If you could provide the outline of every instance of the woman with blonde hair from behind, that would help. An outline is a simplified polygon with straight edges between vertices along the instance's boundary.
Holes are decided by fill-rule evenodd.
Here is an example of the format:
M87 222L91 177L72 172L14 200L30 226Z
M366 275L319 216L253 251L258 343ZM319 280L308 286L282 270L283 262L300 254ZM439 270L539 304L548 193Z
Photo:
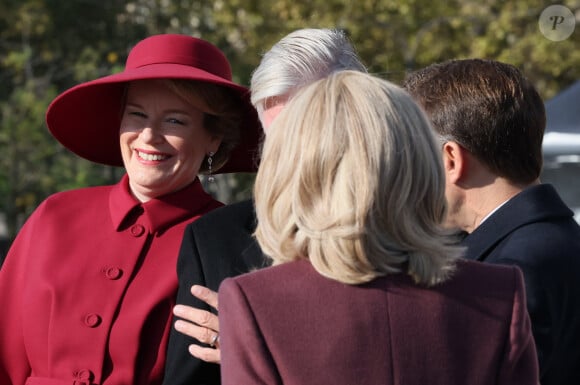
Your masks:
M365 384L446 385L537 384L538 372L528 316L525 309L525 295L521 272L517 267L493 266L458 259L462 251L440 225L446 212L443 170L439 150L426 117L405 91L387 81L360 72L342 71L319 81L297 93L272 124L264 144L262 161L254 187L258 225L255 235L264 252L274 261L272 267L225 280L219 290L223 384Z

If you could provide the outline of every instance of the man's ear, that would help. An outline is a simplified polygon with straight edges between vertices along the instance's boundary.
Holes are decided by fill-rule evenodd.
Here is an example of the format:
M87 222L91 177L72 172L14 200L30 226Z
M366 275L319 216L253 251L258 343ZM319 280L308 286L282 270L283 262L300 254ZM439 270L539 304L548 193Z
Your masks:
M467 150L466 150L456 142L452 141L448 141L443 146L443 163L446 177L449 183L458 184L461 180L465 178L465 174L468 166L468 161Z

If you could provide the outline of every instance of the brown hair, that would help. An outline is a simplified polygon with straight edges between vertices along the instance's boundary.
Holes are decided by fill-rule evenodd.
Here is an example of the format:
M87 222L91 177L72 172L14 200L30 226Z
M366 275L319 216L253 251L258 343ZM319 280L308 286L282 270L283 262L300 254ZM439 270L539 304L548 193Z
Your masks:
M511 65L491 60L475 59L454 60L432 65L408 75L403 86L424 109L430 118L433 127L443 139L455 141L470 152L494 173L513 182L527 184L532 182L539 177L542 166L542 143L546 121L544 104L537 91L518 69Z
M204 117L203 124L208 133L217 137L223 137L218 151L213 155L212 172L216 171L226 163L232 150L236 147L240 140L240 130L244 115L244 111L243 104L236 92L225 87L210 83L179 79L168 79L164 81L175 93L187 101L191 100L193 104L199 103L199 98L205 105L206 109L212 112L204 112ZM200 168L200 173L208 172L208 162L204 161Z

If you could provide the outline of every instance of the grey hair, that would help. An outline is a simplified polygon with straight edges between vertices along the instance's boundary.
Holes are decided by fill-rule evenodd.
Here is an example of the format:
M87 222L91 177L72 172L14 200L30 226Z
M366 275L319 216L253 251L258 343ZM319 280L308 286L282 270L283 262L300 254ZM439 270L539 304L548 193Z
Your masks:
M283 38L264 54L260 64L252 74L251 83L251 102L256 108L261 119L264 106L268 99L278 97L291 97L294 92L304 86L310 84L335 72L343 70L351 70L363 72L368 72L360 60L353 46L343 31L335 29L324 29L306 28L294 31Z

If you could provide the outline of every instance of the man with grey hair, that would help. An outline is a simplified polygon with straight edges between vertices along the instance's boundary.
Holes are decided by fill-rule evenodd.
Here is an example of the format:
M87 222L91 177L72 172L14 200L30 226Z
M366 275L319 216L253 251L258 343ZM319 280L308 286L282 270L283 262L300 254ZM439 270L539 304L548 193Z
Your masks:
M178 318L169 339L164 385L220 384L219 325L217 315L217 290L223 279L263 267L266 263L260 248L252 236L256 223L253 201L247 200L215 210L186 227L177 266L179 289L174 313ZM367 71L344 32L338 30L306 28L294 31L283 38L265 53L251 80L251 97L265 132L273 120L298 89L338 71L345 70Z

